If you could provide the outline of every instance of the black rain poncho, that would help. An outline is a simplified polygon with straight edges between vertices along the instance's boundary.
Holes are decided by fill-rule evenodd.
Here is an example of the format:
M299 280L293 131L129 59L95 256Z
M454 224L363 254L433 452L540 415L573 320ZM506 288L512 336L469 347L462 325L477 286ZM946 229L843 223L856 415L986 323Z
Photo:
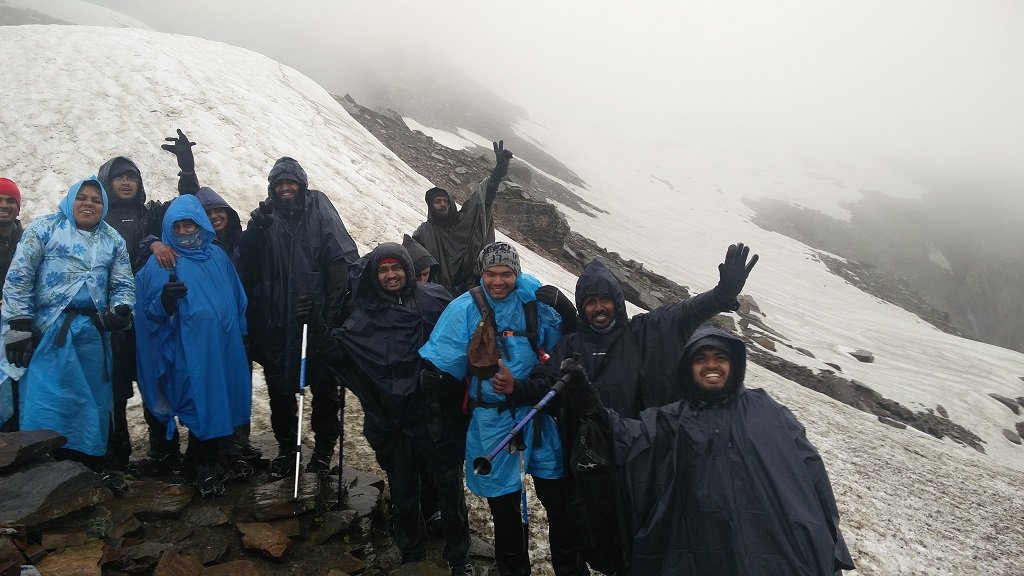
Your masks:
M475 268L477 256L483 247L495 241L493 205L499 182L489 177L477 184L474 192L462 207L456 212L454 203L448 191L435 187L426 193L428 214L427 221L421 224L411 236L439 261L440 268L433 281L443 286L456 296L469 289L476 274ZM432 195L442 193L448 198L449 210L445 216L438 215L429 205Z
M271 185L267 202L274 206L271 223L264 230L250 222L241 240L241 276L249 298L248 319L251 357L269 372L284 373L289 390L298 391L301 325L295 321L293 308L298 296L310 296L316 301L310 317L310 350L318 350L326 332L325 326L340 326L344 313L348 265L358 259L357 248L334 206L323 192L309 189L305 173L295 160L285 157L276 162L267 179L272 183L285 176L300 183L301 196L294 207L276 198Z
M446 406L457 410L464 390L463 386L451 386L450 397L439 401L420 387L420 373L424 363L418 352L429 337L439 317L451 299L447 291L437 284L416 283L411 257L404 248L394 243L383 243L350 268L354 306L341 329L333 331L356 370L342 373L347 387L360 399L364 412L364 435L375 451L395 435L407 435L427 454L448 465L456 465L462 461L465 432L465 417L456 413L443 414L433 413L434 408ZM388 294L379 286L377 266L384 258L397 258L406 272L406 284L399 296Z
M728 345L731 365L728 394L713 401L697 399L688 365L683 377L687 400L643 411L639 419L626 419L609 410L622 517L632 574L780 576L832 576L838 569L853 569L853 563L839 528L839 513L825 467L815 447L807 440L804 428L787 408L774 401L764 390L747 390L743 384L746 361L746 346L737 338L714 327L701 327L686 344L685 357L706 337L716 338Z

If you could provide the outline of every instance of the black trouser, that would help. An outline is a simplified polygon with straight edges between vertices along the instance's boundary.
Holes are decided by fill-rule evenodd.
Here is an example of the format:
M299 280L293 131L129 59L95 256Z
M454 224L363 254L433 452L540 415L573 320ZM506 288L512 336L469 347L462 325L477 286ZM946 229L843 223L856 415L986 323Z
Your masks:
M10 418L2 425L0 425L0 432L14 432L19 430L19 396L18 389L19 385L18 381L12 381L12 390L13 412Z
M312 393L312 414L310 420L310 427L314 435L314 451L318 457L329 459L339 436L338 425L338 415L340 407L339 381L335 373L321 360L307 360L306 385ZM294 452L297 442L298 419L296 394L298 390L287 383L283 372L273 373L265 372L271 411L271 426L282 453Z
M127 402L134 394L133 382L136 377L135 331L131 329L123 331L111 333L110 338L112 361L111 375L113 391L113 413L110 425L107 455L108 462L114 466L128 466L132 448L126 416ZM150 436L154 435L150 424ZM162 425L158 428L163 429Z
M527 576L532 573L528 551L528 535L522 522L521 509L522 494L518 491L506 495L487 499L490 508L495 534L495 558L500 576ZM533 480L537 495L545 509L548 521L548 533L552 564L556 576L577 576L589 573L577 550L572 533L565 490L563 481L545 479L534 476Z
M223 438L217 438L202 440L189 432L187 446L184 457L184 464L189 477L194 477L194 472L199 465L206 464L214 464L218 462L220 445Z
M167 439L166 435L167 429L167 425L162 422L143 404L143 415L149 429L149 446L150 450L157 457L171 453L176 453L180 451L180 441L176 425L171 439Z
M470 542L468 511L465 499L461 464L451 465L439 463L418 447L412 438L404 434L397 434L375 449L377 461L385 471L390 489L396 543L402 554L403 562L417 561L426 557L425 543L426 535L420 504L420 470L427 469L436 489L442 518L445 541L443 556L451 565L467 561Z

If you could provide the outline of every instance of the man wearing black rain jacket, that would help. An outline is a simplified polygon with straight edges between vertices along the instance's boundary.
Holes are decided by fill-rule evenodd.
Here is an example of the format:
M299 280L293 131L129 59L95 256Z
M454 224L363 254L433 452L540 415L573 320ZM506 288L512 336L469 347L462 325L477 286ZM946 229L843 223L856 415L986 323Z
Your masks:
M454 296L458 296L473 286L478 273L475 269L477 255L483 247L495 241L493 205L499 185L508 172L509 164L513 156L512 152L503 148L503 141L493 143L496 165L489 177L477 184L472 195L460 209L456 210L451 196L447 190L435 186L424 193L428 212L427 221L422 223L411 237L423 246L440 263L440 268L431 280L442 285Z
M581 367L568 369L576 375L570 387L570 401L599 432L591 436L610 439L617 482L617 495L631 574L657 574L741 576L831 576L855 567L839 528L839 512L824 463L795 416L761 389L745 389L746 346L736 337L711 325L698 328L685 346L680 371L684 400L644 411L635 420L605 409L596 390L587 383ZM599 466L598 460L578 453L572 457L582 467Z
M737 297L758 258L755 254L748 263L749 248L740 243L729 247L724 262L719 266L720 282L713 290L627 318L623 292L614 274L598 260L591 261L579 277L575 295L579 318L577 332L562 337L548 365L534 370L530 381L541 386L539 391L523 385L521 393L539 396L558 376L552 371L565 359L580 354L579 361L606 406L626 417L637 417L643 409L675 402L681 398L678 370L683 345L697 327L718 313L738 308ZM612 480L609 472L578 475L567 460L567 489L574 514L574 527L585 559L591 567L609 575L624 574L623 550L612 503ZM578 416L569 404L560 423L564 446L571 447L576 440Z
M455 575L473 574L468 560L469 528L462 476L466 420L460 409L464 387L461 382L445 379L432 370L426 370L421 384L421 371L426 367L417 350L428 340L438 319L452 297L441 285L415 282L415 268L406 249L395 243L383 243L351 268L353 308L341 329L333 331L352 367L343 371L345 384L360 400L365 414L363 432L388 478L394 516L394 534L404 562L416 562L426 558L426 533L420 509L420 468L429 468L437 488L446 545L443 554Z
M272 430L279 445L279 455L271 463L270 472L277 476L287 475L294 462L298 423L296 394L299 390L302 324L309 323L306 382L313 394L311 426L315 439L314 454L306 470L326 475L338 436L339 384L335 373L319 352L325 344L327 328L341 325L344 318L348 278L348 265L358 259L357 249L334 206L323 192L309 188L306 173L295 159L283 157L276 161L268 176L268 198L255 209L241 241L241 277L249 298L248 317L251 359L263 366L270 401Z

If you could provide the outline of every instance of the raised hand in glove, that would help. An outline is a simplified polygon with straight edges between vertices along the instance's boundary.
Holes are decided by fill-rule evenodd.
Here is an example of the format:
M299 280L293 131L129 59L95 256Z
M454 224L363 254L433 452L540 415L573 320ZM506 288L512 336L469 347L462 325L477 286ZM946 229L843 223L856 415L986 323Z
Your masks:
M101 318L101 324L106 331L115 332L124 330L128 328L132 325L133 317L131 305L121 304L112 308L108 308L103 314Z
M604 410L603 404L598 393L591 383L583 367L576 358L567 358L560 364L560 379L568 378L568 401L582 413L595 412Z
M719 265L720 281L714 290L717 298L730 307L735 307L737 298L744 286L750 272L757 262L759 257L755 254L747 261L750 251L749 247L740 242L729 246L724 262Z
M7 360L16 367L27 367L33 354L36 341L36 336L33 324L33 317L26 315L11 317L9 323L10 327L5 340L5 349Z
M188 291L187 287L184 283L177 280L176 276L172 274L167 283L165 283L161 291L160 300L165 312L169 315L173 315L176 310L176 306L178 299L185 297Z
M177 137L168 137L164 140L172 143L161 145L161 148L175 154L179 168L183 173L193 173L195 166L194 157L192 149L196 142L190 142L187 136L179 129L177 129Z
M492 178L499 180L503 179L507 175L510 161L513 157L513 153L509 150L505 149L503 143L503 139L496 142L492 142L496 161L496 165L492 172Z
M261 201L256 209L255 209L250 213L251 219L250 223L255 226L261 229L265 229L272 221L273 205L267 201Z

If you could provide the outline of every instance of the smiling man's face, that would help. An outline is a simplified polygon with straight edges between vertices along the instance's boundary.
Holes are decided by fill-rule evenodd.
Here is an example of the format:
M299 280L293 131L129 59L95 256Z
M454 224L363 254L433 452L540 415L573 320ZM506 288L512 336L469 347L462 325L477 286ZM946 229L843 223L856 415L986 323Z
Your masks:
M724 350L711 346L702 346L694 355L691 361L693 379L697 388L710 392L716 392L725 388L730 374L731 366L728 354Z

